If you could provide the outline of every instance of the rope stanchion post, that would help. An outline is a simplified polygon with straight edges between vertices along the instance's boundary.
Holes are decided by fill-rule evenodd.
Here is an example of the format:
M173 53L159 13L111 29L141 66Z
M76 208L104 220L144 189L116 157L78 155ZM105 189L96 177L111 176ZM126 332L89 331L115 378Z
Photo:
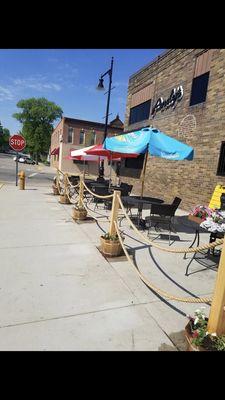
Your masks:
M66 172L64 175L64 195L67 196L68 181L68 175Z
M65 173L63 175L63 180L64 186L63 191L64 192L60 193L60 198L59 203L64 204L70 204L70 202L69 198L67 194L69 189L68 186L68 175L69 174Z
M210 311L208 324L207 327L207 331L210 333L216 333L217 335L221 335L225 334L225 241L224 241L221 253L217 276L214 293L212 300L212 303Z
M84 194L83 196L84 191L83 178L81 174L80 179L79 195L79 199L78 204L79 208L82 208L83 206L83 200Z
M117 221L118 211L120 206L118 198L119 197L120 199L121 193L122 192L115 190L113 194L112 211L111 209L110 221L109 234L111 235L115 235L116 233L115 222Z

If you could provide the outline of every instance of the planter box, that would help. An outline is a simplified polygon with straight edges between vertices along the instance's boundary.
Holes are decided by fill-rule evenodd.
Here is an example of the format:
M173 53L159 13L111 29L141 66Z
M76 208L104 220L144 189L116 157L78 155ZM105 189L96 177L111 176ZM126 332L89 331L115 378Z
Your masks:
M189 220L194 222L200 225L203 221L204 220L200 218L192 215L189 215L188 218Z
M55 186L53 185L52 187L53 191L54 196L55 195L59 195L60 194L58 190L57 186Z
M102 237L100 238L101 242L101 250L103 254L108 256L115 257L121 255L122 251L122 247L119 241L117 241L107 240Z
M66 195L60 195L59 203L60 202L62 204L71 204L69 198L68 200L68 196Z
M87 211L85 210L77 210L75 207L73 210L72 218L75 220L85 220L87 216Z
M207 350L201 346L196 346L193 344L192 343L192 335L190 323L188 323L185 327L185 332L184 332L186 340L187 340L188 347L187 351L209 351Z

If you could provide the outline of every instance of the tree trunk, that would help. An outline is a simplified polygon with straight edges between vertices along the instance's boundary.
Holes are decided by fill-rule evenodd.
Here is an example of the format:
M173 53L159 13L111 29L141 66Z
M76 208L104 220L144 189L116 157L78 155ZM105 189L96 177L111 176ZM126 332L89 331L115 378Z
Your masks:
M38 165L38 153L36 153L36 165Z

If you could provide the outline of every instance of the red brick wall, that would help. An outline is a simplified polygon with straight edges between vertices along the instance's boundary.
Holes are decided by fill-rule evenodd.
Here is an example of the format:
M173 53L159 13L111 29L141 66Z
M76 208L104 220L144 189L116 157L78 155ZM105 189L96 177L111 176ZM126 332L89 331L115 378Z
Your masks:
M90 144L79 144L80 138L80 132L82 128L86 132L90 132L94 130L96 134L96 144L100 144L103 142L104 134L104 124L99 127L95 122L81 121L71 121L63 118L53 131L51 139L51 151L55 148L60 146L61 150L59 156L60 160L54 158L57 158L51 155L51 166L56 168L60 168L63 172L67 172L76 174L80 174L83 170L83 166L74 164L72 160L67 160L66 158L70 153L70 149L77 149L85 147ZM95 163L91 162L86 166L86 171L89 171L90 174L98 175L98 168ZM110 136L123 133L123 129L112 127L109 125L108 127L107 136L111 137ZM73 128L73 138L72 143L68 143L68 130L69 126ZM105 161L105 171L108 175L108 167ZM61 134L62 140L61 145L59 140Z

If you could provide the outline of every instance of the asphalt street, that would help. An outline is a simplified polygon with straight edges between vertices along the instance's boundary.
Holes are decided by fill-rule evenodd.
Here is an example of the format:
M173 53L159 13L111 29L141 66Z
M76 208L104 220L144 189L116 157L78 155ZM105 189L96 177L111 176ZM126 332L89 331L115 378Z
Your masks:
M18 163L18 171L25 171L26 181L27 185L31 184L33 185L44 186L49 185L55 175L55 171L53 168L46 166L42 164L36 165L31 165L22 163ZM13 159L15 155L0 153L0 183L7 183L16 184L16 163Z

